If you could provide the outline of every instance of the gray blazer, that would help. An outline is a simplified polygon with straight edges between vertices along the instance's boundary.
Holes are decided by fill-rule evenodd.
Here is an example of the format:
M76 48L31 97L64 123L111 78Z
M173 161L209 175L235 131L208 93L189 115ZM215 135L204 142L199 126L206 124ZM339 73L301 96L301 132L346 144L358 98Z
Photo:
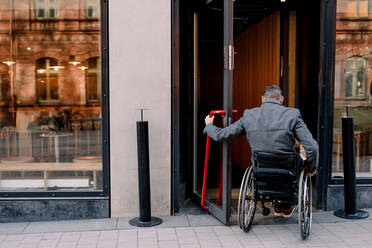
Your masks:
M203 133L208 135L214 140L218 142L225 141L230 141L234 138L245 134L248 142L253 152L261 152L286 154L295 153L295 140L297 139L303 146L306 152L307 158L306 163L310 172L316 171L318 162L319 150L317 142L313 139L312 135L304 122L298 109L285 107L278 102L273 100L268 100L263 102L261 106L256 108L245 110L243 117L236 122L224 128L219 128L211 124L206 126Z

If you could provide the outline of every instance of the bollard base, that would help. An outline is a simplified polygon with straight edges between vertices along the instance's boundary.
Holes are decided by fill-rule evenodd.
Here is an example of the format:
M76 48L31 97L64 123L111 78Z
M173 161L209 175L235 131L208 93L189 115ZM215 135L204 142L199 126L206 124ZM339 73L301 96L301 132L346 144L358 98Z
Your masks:
M162 223L162 219L155 217L151 217L151 221L146 222L140 221L140 219L141 218L137 217L130 220L129 219L129 224L133 226L140 227L150 227L160 225Z
M346 214L344 210L342 209L338 209L340 210L336 210L334 213L335 216L346 219L364 219L369 217L369 213L363 210L357 210L355 214Z

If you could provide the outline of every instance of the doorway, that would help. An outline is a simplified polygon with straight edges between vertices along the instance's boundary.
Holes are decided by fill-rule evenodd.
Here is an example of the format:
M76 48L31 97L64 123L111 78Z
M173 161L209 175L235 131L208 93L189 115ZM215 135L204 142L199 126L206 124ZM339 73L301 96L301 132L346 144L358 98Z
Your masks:
M180 115L188 124L183 126L180 132L189 134L181 136L180 143L189 145L179 153L186 154L181 161L181 171L184 171L184 177L180 183L185 190L181 202L191 197L199 204L202 191L206 136L202 133L204 126L204 117L212 110L227 110L228 101L231 101L231 108L239 111L235 115L227 116L216 116L215 123L219 126L228 125L230 116L235 121L242 116L244 109L260 106L263 89L268 85L279 85L283 90L286 106L300 108L303 117L314 137L317 137L317 121L319 54L319 0L296 6L296 1L287 1L283 3L276 1L215 0L186 6L183 21L181 12L181 21L180 32L184 42L180 49L180 59L185 62L180 67L180 81L184 91L181 90ZM245 170L250 164L250 149L244 136L228 144L221 145L211 141L206 190L206 199L209 204L226 212L226 222L232 221L230 217L236 212L240 183ZM229 1L232 6L230 20L231 27L229 31L229 20L226 21L226 5ZM225 36L231 31L233 49L229 48ZM226 79L226 72L231 66L231 80ZM230 65L229 56L231 51L235 60ZM221 180L226 190L221 196ZM231 92L227 89L231 84ZM227 168L221 169L221 164Z

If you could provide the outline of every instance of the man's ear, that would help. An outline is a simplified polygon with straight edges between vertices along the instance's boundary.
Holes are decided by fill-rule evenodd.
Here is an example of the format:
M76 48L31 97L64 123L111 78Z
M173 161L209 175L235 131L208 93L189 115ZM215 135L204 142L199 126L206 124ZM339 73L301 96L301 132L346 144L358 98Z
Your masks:
M265 100L264 96L261 96L261 101L264 102Z
M284 100L284 99L283 95L280 99L280 104L283 104Z

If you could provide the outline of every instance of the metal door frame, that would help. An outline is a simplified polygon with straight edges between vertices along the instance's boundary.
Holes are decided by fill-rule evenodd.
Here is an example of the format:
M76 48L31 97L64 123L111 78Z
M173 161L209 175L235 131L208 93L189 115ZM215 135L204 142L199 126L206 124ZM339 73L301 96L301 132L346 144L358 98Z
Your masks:
M223 90L223 106L226 111L226 117L224 120L224 127L232 123L233 83L234 54L233 43L233 0L224 0L224 16L223 14L224 22L224 57ZM231 215L231 155L231 142L225 142L223 145L223 166L222 189L222 203L220 207L206 199L205 202L209 208L208 211L224 224L229 224ZM194 196L200 203L201 197L197 192L197 186L196 182L197 178L195 163L194 164L193 189ZM193 17L196 22L198 17ZM195 95L195 88L194 93Z

